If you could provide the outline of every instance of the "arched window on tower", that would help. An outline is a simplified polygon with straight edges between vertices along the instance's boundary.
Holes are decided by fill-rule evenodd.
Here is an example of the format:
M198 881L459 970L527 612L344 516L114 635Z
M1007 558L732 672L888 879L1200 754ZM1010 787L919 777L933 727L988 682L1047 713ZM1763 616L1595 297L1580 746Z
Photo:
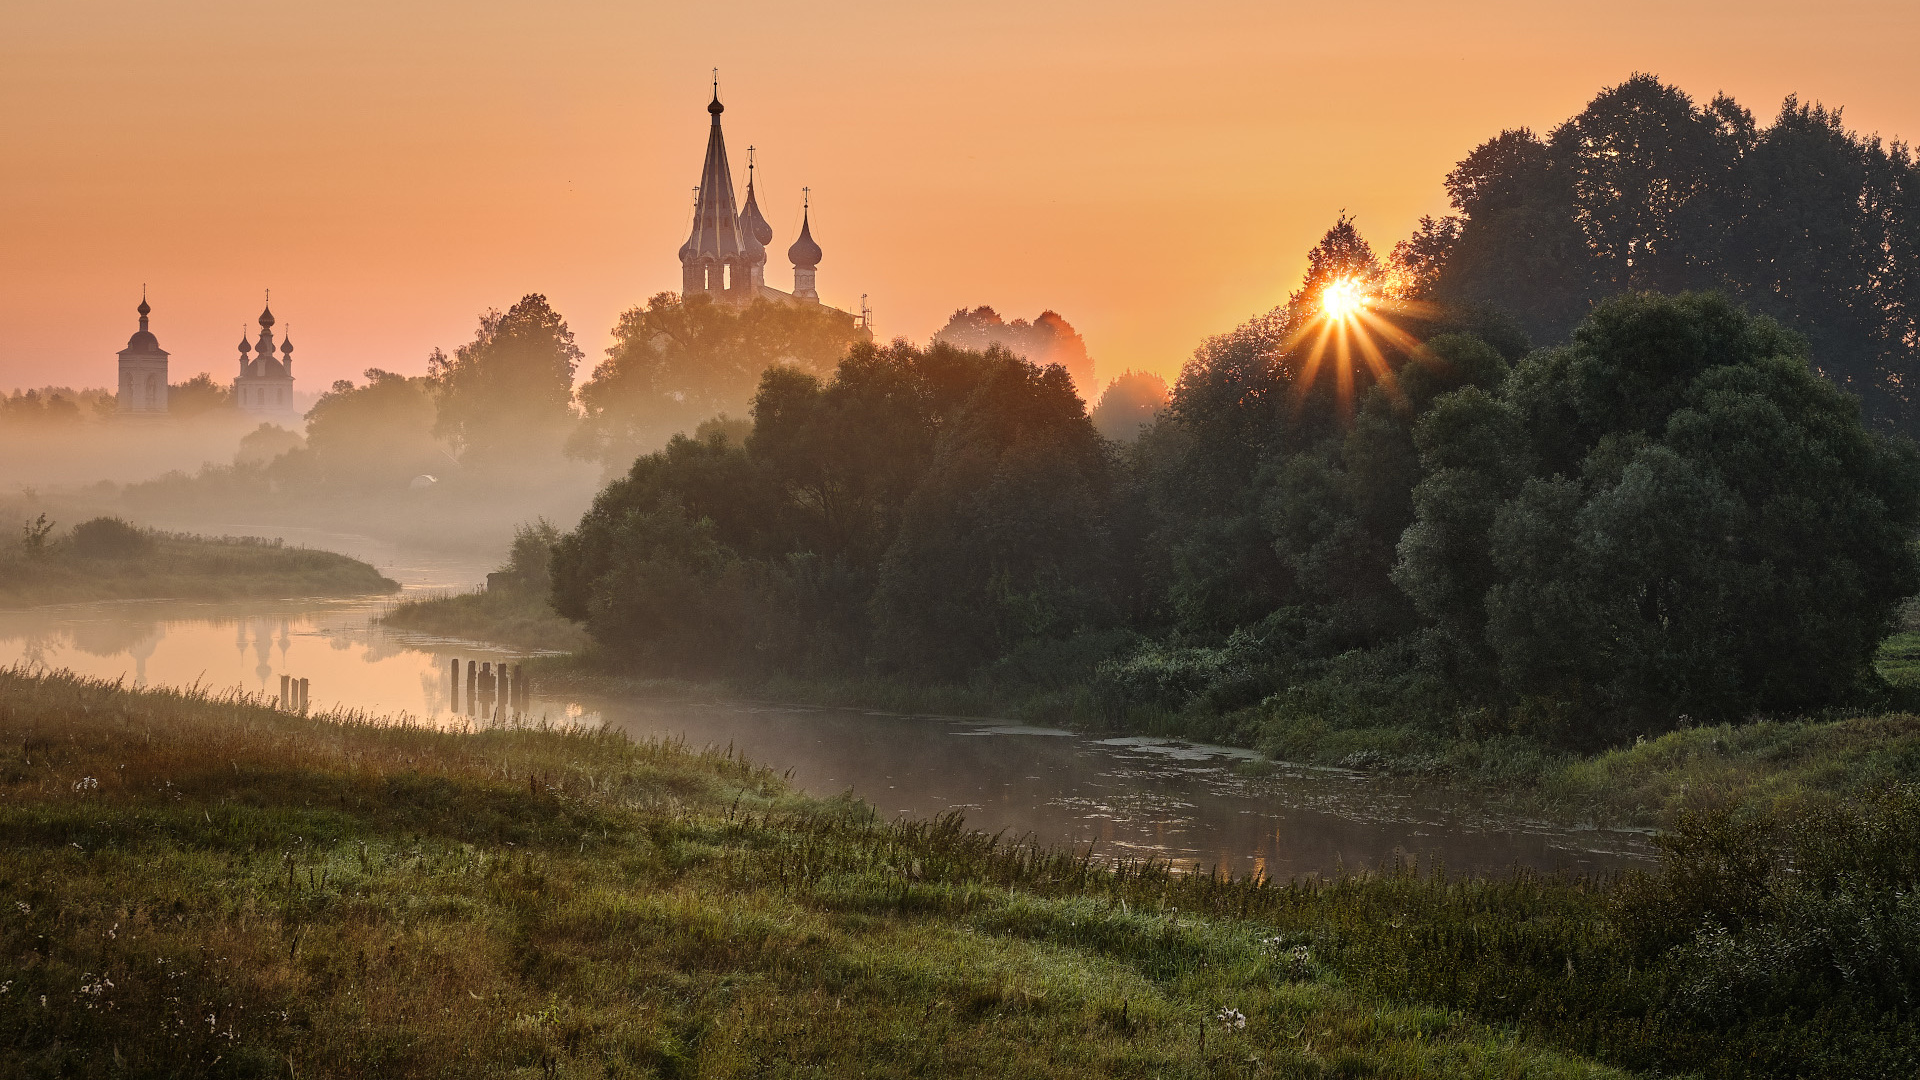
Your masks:
M722 290L731 290L732 286L731 279L732 264L724 264L722 270Z

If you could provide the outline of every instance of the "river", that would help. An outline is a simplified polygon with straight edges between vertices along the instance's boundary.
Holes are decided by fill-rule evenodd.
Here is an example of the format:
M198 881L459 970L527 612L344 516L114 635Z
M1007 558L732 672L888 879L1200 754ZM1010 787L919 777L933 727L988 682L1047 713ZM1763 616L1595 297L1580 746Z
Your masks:
M692 745L730 745L750 759L787 773L805 791L825 796L851 792L885 816L925 817L958 809L977 827L1114 856L1153 855L1181 864L1282 878L1366 868L1412 856L1424 869L1437 859L1451 871L1500 872L1519 866L1550 872L1603 873L1652 863L1647 837L1639 831L1567 828L1500 815L1438 785L1343 770L1261 763L1247 751L1152 738L1111 738L989 720L808 707L716 702L600 700L588 695L540 693L536 687L533 713L572 722L612 724L636 736L681 739ZM518 658L510 650L389 630L374 622L391 598L220 602L154 601L77 604L0 612L0 665L23 663L152 686L198 686L276 695L281 675L307 679L315 709L348 709L439 724L455 723L447 681L450 660L493 662ZM411 593L468 586L484 578L485 562L403 549L351 535L234 528L223 531L271 534L368 559Z

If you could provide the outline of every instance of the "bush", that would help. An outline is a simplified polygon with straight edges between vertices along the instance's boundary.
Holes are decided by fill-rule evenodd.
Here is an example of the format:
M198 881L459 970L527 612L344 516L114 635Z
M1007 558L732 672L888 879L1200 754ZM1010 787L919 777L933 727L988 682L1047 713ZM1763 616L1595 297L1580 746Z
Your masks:
M150 534L117 517L98 517L75 526L71 535L71 545L78 555L95 558L127 558L144 554L153 548L154 542Z

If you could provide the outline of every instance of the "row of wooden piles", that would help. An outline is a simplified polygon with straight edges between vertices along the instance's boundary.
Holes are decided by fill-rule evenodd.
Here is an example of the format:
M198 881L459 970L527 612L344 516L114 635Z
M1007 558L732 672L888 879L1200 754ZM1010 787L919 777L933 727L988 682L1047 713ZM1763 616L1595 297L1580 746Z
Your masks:
M464 709L466 716L495 720L518 719L530 712L532 691L531 681L522 664L484 662L466 661ZM452 712L457 715L462 712L461 661L455 657L450 663L450 679Z

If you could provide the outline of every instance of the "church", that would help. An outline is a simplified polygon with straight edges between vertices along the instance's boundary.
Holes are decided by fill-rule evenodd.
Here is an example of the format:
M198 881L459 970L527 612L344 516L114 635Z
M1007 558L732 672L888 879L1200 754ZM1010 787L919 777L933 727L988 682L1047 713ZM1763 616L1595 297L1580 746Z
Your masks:
M289 333L280 343L277 357L272 331L275 321L268 302L258 320L260 331L258 342L250 346L244 333L239 343L239 372L233 383L234 405L243 412L272 416L277 415L289 416L294 413L292 360L293 348Z
M721 121L724 107L718 98L717 83L708 110L712 122L700 184L697 190L691 236L678 252L683 271L682 296L707 295L720 302L745 305L757 299L788 303L819 304L815 274L823 253L810 232L810 207L803 205L803 220L798 238L786 252L793 267L793 291L788 293L766 285L767 246L775 236L757 204L751 156L745 204L737 209Z

